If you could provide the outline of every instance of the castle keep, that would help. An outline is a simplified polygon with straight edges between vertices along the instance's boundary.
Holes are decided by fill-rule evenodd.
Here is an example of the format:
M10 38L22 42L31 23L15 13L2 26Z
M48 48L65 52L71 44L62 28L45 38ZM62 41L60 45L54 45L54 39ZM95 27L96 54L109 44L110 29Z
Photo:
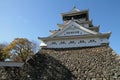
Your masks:
M42 41L41 46L41 47L52 48L67 48L84 47L89 47L93 46L108 45L109 43L109 39L111 32L105 33L100 33L99 30L99 26L95 26L92 24L92 20L89 20L89 11L87 10L80 10L75 7L71 10L71 11L60 14L62 15L63 24L57 24L58 28L58 30L51 30L51 35L47 37L40 37L38 38Z
M75 7L70 11L65 13L62 13L63 24L57 24L58 26L58 30L54 30L50 31L51 35L47 37L38 37L41 41L41 48L39 52L37 53L24 64L18 64L21 66L17 67L14 67L17 65L12 64L12 66L5 65L0 66L0 80L120 80L120 57L109 45L109 38L111 33L110 32L106 33L100 33L99 30L100 26L95 26L93 25L91 20L89 20L89 15L88 10L80 10Z

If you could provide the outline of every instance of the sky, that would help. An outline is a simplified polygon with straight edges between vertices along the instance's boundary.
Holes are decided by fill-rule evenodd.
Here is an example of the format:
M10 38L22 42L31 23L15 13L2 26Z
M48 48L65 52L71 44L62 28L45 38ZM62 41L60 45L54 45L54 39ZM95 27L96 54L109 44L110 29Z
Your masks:
M53 30L57 29L57 24L59 23L63 23L62 20L61 13L67 12L70 11L75 5L79 10L89 9L89 16L92 21L93 19L93 25L100 25L100 32L112 32L112 34L110 38L110 45L119 55L120 53L120 35L120 0L0 0L0 39L0 43L6 42L9 43L13 41L15 37L16 38L26 38L32 41L35 41L39 43L40 45L40 40L39 42L38 37L46 37L50 35L49 30Z

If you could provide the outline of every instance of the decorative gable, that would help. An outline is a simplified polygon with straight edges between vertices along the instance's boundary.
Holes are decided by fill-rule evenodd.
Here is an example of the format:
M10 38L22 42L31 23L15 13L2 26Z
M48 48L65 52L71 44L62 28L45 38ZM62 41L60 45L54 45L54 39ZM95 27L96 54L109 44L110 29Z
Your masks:
M92 35L98 34L98 33L88 29L75 22L76 21L72 20L71 21L66 24L68 25L66 25L59 31L58 31L54 34L49 37L55 37L64 36L68 36L81 35L79 36L89 34L94 34Z
M90 33L83 31L85 30L82 30L79 28L73 25L72 25L61 34L57 36L70 36L81 35L85 35Z

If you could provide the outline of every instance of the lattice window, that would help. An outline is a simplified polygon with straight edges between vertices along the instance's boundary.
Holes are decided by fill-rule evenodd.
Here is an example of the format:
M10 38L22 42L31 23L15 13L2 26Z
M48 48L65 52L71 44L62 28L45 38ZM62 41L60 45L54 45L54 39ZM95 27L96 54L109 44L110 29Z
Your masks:
M75 41L70 41L69 44L75 44Z
M55 42L50 43L53 45L57 45L57 43Z
M86 43L84 40L80 40L78 43Z
M61 44L67 44L63 41L61 42L59 43Z
M97 42L94 40L90 40L89 43L93 42Z

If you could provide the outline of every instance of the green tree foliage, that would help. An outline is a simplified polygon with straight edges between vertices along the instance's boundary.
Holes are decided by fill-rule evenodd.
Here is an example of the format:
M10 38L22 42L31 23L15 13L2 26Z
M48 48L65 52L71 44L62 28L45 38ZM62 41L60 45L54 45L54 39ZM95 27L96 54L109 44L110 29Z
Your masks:
M7 47L7 44L3 43L0 43L0 61L3 61L10 56L9 53L5 53L4 49Z
M8 53L9 53L13 56L11 56L14 61L23 61L24 62L31 57L34 53L35 48L36 48L33 42L32 42L25 38L16 38L5 48L5 52Z

